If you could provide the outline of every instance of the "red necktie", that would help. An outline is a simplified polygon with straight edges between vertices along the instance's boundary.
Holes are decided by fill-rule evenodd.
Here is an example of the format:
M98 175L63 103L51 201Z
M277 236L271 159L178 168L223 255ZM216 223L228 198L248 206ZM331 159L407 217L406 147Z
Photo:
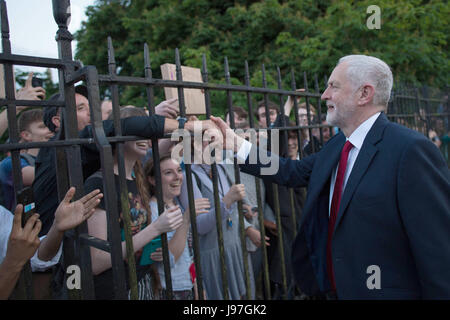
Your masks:
M343 186L344 179L346 170L348 157L349 153L353 146L348 140L344 146L341 153L338 170L335 183L334 188L331 205L330 213L328 230L327 251L327 270L333 291L336 291L336 287L332 259L331 250L331 246L332 236L334 229L340 204Z

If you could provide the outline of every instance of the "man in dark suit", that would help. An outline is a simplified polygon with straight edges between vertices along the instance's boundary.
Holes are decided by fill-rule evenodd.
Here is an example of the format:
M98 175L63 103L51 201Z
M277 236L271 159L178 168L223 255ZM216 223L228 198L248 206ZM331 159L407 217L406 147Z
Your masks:
M321 97L327 104L327 123L340 128L341 132L330 139L320 152L300 160L294 160L272 157L279 167L277 172L272 175L264 175L262 170L274 164L263 165L257 159L256 164L250 164L252 145L229 132L225 123L217 118L212 118L223 134L228 133L224 142L227 149L234 148L240 161L246 161L241 167L242 171L282 185L293 187L308 186L308 192L298 233L292 248L292 256L295 278L301 290L310 295L335 296L339 299L450 299L450 195L449 170L439 150L421 134L389 121L384 113L389 99L393 80L391 71L387 64L374 57L354 55L341 58L331 75L326 89Z

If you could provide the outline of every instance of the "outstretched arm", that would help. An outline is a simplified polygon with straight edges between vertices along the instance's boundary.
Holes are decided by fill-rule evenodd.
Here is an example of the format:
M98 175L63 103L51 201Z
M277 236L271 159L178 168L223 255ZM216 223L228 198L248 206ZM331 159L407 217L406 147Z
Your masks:
M95 207L99 204L101 196L103 196L98 189L93 191L76 201L70 202L75 194L76 189L72 186L68 191L55 212L55 219L46 237L42 241L38 251L38 258L43 261L51 260L57 253L63 239L64 232L77 226L89 218L94 213Z
M285 103L284 108L285 114L288 118L289 116L291 111L294 105L294 100L292 96L288 96L288 97ZM300 92L304 92L306 90L302 88L303 89L297 89L296 91ZM298 101L299 103L300 98L301 97L297 97Z
M224 148L235 152L239 162L241 163L240 167L243 172L259 177L267 181L282 185L289 187L302 187L307 186L314 163L316 155L316 153L300 161L283 158L261 149L235 134L223 120L215 117L210 117L221 132L223 141Z
M41 87L33 87L32 82L33 72L30 72L23 88L19 89L16 93L16 100L40 100L45 98L45 90ZM7 109L5 108L0 114L0 138L8 128ZM26 106L16 106L16 115L27 108Z

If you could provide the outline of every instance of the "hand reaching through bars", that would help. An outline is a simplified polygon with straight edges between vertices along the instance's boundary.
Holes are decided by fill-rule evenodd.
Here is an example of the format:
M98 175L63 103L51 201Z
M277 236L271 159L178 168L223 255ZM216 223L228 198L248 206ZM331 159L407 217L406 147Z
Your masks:
M179 113L179 111L178 98L171 98L173 99L166 100L162 102L158 105L155 108L155 114L163 116L167 118L176 119Z
M160 234L163 233L171 231L177 229L182 224L183 220L183 216L181 210L179 206L174 206L165 210L154 223L156 228Z
M288 97L285 103L284 107L285 115L288 116L289 116L292 109L294 105L294 101L293 96L288 96ZM297 92L303 92L306 90L303 88L299 89L296 89ZM297 97L297 103L300 103L300 97Z
M261 232L253 227L248 227L246 230L246 234L249 238L254 244L255 246L260 247L261 247L262 242L261 241ZM265 236L265 240L266 246L270 246L269 242L267 242L271 239L267 236Z
M264 226L272 235L277 236L277 225L273 222L268 220L264 220Z
M220 130L222 138L223 148L227 150L232 150L235 152L237 152L245 139L244 138L239 136L229 127L227 123L220 118L218 117L211 116L211 120L218 129Z
M38 258L43 261L49 261L56 255L62 243L64 232L76 227L91 217L94 213L103 195L98 189L91 192L76 201L70 202L74 196L76 191L76 187L71 187L67 192L64 198L59 205L55 213L55 219L45 239L42 240L38 253Z
M59 232L63 232L67 230L71 229L77 226L91 217L100 201L103 195L98 189L93 191L76 201L72 202L71 201L76 191L75 187L71 187L67 192L64 198L59 205L55 213L55 224L56 228Z
M194 202L196 216L198 216L200 214L208 213L210 208L210 203L208 198L199 198L194 200L195 204ZM190 218L189 207L184 214L183 216L184 218L184 222L187 224L191 223L190 222Z
M227 208L230 208L233 203L243 199L246 196L244 184L233 184L227 193L223 198L223 202L224 202Z

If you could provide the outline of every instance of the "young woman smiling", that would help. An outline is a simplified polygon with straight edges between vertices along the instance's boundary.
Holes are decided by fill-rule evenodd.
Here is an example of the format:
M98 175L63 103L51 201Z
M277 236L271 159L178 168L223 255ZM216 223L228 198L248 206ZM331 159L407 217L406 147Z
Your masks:
M160 158L160 164L161 180L164 204L166 209L179 207L183 213L183 222L179 228L173 231L167 233L170 258L171 274L174 299L179 300L191 300L194 298L193 289L193 283L189 272L192 262L187 239L190 225L190 219L189 208L183 208L179 198L181 192L183 180L183 172L179 163L170 157L170 153L165 153ZM150 201L150 205L152 213L152 219L154 222L159 220L158 213L157 200L155 196L155 188L156 184L154 163L151 159L145 166L145 174L148 180L152 197ZM199 198L195 200L195 210L197 214L207 213L210 207L209 199L203 198ZM158 269L163 288L165 288L165 278L163 264L158 264ZM157 258L158 254L154 253L151 258L154 260L161 260L161 257Z

